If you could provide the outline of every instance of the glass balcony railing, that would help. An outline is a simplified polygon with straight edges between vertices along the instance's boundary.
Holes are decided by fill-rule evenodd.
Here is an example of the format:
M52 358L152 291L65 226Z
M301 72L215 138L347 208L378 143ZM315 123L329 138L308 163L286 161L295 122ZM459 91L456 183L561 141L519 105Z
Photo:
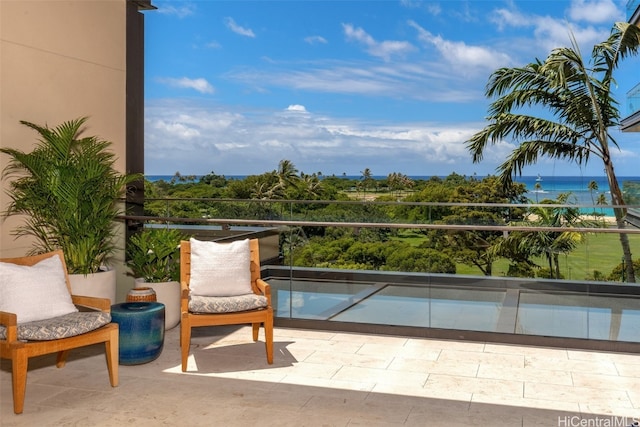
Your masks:
M640 348L640 285L627 282L619 235L626 234L634 254L640 254L640 229L629 226L619 229L609 214L615 206L579 205L583 222L570 227L566 222L555 226L533 221L528 212L533 207L559 209L577 206L565 205L455 203L198 199L146 199L145 210L153 206L158 216L126 216L130 228L175 226L191 237L203 240L230 240L254 237L261 240L262 275L271 286L276 322L285 326L309 326L312 321L321 328L366 332L414 334L420 336L465 337L508 342L534 343L566 345L571 340L586 348ZM526 254L509 253L508 244L498 251L498 242L516 236L529 236L529 242L548 242L548 246ZM471 207L476 214L453 223L440 221L443 211L460 212ZM411 217L411 221L393 219Z
M627 93L627 101L629 117L635 113L640 110L640 83L639 83ZM640 0L637 1L640 2Z

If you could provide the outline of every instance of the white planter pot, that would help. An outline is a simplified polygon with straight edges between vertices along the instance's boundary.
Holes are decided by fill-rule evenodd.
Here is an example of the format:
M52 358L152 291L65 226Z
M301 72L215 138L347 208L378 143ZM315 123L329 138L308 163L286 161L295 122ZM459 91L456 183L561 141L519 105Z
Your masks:
M146 287L152 288L156 294L157 301L165 305L165 329L168 330L177 326L180 321L180 283L176 281L153 283L145 282L143 278L137 278L135 281L135 288Z
M70 274L69 276L72 294L79 295L106 298L110 299L111 305L115 304L116 296L116 269L111 269L109 270L86 275L80 274Z

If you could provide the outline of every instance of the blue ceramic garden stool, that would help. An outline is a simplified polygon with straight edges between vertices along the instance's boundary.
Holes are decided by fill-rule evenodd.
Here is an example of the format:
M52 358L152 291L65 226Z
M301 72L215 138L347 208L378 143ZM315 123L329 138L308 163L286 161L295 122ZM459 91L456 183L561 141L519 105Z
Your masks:
M119 325L119 363L123 365L135 365L150 362L159 356L163 348L164 340L165 308L164 304L155 302L126 302L111 306L111 320Z

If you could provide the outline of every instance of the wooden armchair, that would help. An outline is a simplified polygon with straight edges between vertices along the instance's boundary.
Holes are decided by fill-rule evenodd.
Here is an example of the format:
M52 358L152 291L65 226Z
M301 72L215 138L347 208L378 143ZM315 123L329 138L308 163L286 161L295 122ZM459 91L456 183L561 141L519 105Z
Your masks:
M260 278L260 267L259 244L257 239L248 240L249 252L246 267L250 272L250 289L247 283L247 294L236 293L229 296L208 296L196 295L195 289L191 289L193 271L199 272L200 267L208 268L208 266L196 266L196 261L207 264L211 261L219 264L219 269L224 269L225 262L204 257L192 257L192 242L200 247L208 245L217 245L221 247L228 245L243 244L239 241L227 244L211 242L201 242L191 239L191 241L182 241L180 246L181 254L181 334L180 338L182 365L182 372L187 371L187 362L190 349L191 329L195 327L220 325L243 324L252 324L253 340L258 340L260 324L264 326L267 360L269 364L273 364L273 309L271 303L270 286ZM208 274L212 286L217 286L219 281L226 281L215 274ZM226 264L236 264L234 261ZM216 269L207 271L211 273Z
M0 311L0 357L12 360L12 377L14 412L18 414L23 412L29 358L46 354L57 353L56 367L61 368L65 365L67 353L71 349L101 343L105 344L110 384L115 388L118 384L118 356L119 344L118 325L110 322L110 300L106 299L71 295L71 289L62 250L34 256L0 259L0 263L8 263L0 266L3 277L0 281L0 293L5 300L5 305L12 301L23 301L26 295L18 296L8 288L20 285L20 276L31 277L31 296L38 292L38 288L45 294L51 291L46 287L57 285L60 297L67 299L73 312L49 318L31 321L21 322L21 315L5 311ZM62 269L59 264L54 265L52 270L35 270L41 264L54 257L59 257ZM93 311L77 311L75 305L97 309ZM33 268L32 273L28 268L13 267L8 264ZM39 280L32 280L39 276Z

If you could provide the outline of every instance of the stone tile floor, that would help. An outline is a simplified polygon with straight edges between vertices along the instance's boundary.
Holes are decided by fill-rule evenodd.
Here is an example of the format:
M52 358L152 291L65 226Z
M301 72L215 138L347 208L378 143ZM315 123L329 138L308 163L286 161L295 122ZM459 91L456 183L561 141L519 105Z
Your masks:
M116 388L110 388L102 345L72 352L65 368L56 369L54 356L35 358L30 361L24 414L14 416L12 408L10 363L4 359L0 367L0 426L162 426L398 426L627 426L640 419L640 355L468 342L276 328L274 365L267 365L263 341L252 343L250 327L196 328L192 341L189 373L180 371L179 327L166 332L164 352L155 361L141 365L119 367L120 385Z

